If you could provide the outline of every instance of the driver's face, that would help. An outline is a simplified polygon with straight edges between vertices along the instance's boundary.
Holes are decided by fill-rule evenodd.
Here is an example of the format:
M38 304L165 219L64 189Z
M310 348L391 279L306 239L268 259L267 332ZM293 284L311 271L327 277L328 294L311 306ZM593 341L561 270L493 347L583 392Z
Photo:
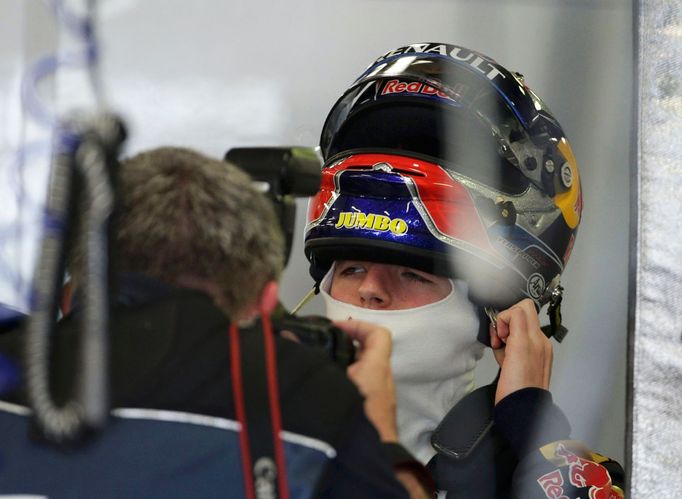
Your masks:
M335 299L357 306L373 309L394 310L412 308L430 304L445 298L450 292L452 287L449 279L403 266L362 261L338 260L335 266L330 294Z

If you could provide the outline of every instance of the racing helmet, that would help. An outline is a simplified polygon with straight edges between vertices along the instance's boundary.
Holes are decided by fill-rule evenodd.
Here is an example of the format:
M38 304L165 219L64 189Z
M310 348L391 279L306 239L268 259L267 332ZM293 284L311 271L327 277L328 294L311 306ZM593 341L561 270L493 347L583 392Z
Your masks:
M318 284L336 259L357 259L398 264L467 281L470 300L483 307L505 308L528 296L540 307L560 288L559 280L572 250L583 207L578 166L561 126L542 100L524 82L522 75L507 70L489 57L461 46L441 43L417 43L392 50L374 61L336 102L327 117L321 133L320 146L324 161L320 188L309 204L304 245L312 276Z

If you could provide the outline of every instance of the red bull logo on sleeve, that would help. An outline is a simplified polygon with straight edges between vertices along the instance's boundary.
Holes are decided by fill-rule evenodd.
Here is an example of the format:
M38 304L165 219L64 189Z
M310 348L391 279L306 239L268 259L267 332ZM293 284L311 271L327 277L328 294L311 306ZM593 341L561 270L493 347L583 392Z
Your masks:
M564 493L563 484L564 486L564 481L563 476L560 470L557 469L544 475L537 480L544 491L547 498L552 499L570 499Z
M383 232L389 231L396 235L400 235L405 234L408 230L408 225L402 218L391 218L387 216L378 214L368 214L361 212L341 212L335 226L336 229L344 228L355 229L365 229Z
M595 462L578 456L561 443L556 446L553 461L558 462L559 466L567 466L568 481L572 487L583 489L588 487L588 498L593 499L622 499L622 495L617 490L613 490L611 479L606 468ZM565 493L564 475L560 469L556 469L536 479L538 483L542 488L547 498L552 499L570 499Z

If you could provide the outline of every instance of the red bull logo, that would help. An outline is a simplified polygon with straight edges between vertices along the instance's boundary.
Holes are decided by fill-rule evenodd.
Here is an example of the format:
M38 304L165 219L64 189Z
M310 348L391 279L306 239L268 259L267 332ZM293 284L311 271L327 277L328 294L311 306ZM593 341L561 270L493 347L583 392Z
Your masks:
M425 95L433 95L443 99L452 100L452 98L443 92L429 85L418 82L407 82L394 79L388 81L383 88L380 95L385 95L405 93L415 93ZM455 85L454 91L458 96L463 90L463 85Z
M564 481L563 476L560 470L557 469L540 477L537 481L544 491L547 498L552 499L570 499L564 493L563 484L564 486Z
M612 488L611 479L606 468L597 463L580 457L566 448L562 443L556 447L555 456L561 461L560 466L568 466L567 474L570 485L577 488L588 488L588 495L590 499L622 499L621 495ZM540 477L537 481L549 499L569 499L564 490L564 476L559 468Z

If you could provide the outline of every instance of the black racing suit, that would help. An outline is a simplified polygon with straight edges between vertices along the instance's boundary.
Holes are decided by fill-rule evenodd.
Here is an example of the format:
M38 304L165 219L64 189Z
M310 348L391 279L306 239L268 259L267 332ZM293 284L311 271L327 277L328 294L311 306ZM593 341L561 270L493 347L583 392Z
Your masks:
M438 452L428 464L440 493L439 498L526 499L575 499L619 499L624 497L624 471L617 462L590 451L577 441L569 440L570 426L560 409L553 403L550 392L537 388L528 388L512 393L494 405L496 387L494 383L478 389L464 397L446 416L432 436L432 441Z

